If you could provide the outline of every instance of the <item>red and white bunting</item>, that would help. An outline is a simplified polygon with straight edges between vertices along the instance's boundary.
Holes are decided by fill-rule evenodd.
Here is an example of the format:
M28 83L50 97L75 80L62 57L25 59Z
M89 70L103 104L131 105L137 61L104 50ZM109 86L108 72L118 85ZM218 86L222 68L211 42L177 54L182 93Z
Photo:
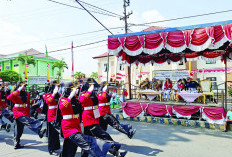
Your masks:
M123 76L124 75L120 73L116 73L116 78L117 80L121 80Z
M47 68L49 68L49 63L47 63Z

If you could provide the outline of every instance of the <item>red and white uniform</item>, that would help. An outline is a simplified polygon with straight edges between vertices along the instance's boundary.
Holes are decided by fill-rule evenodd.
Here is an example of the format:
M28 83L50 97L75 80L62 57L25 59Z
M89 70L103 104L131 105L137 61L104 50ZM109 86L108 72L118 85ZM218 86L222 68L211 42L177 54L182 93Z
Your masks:
M27 91L27 100L25 104L19 96L20 93L19 90L17 90L13 92L7 97L7 99L12 101L15 104L13 108L13 114L15 118L16 119L22 116L26 116L25 115L29 117L30 117L30 95Z
M90 125L99 124L99 118L95 119L93 109L87 110L84 108L88 107L91 107L89 108L93 107L93 102L91 98L90 99L91 92L83 92L80 96L79 101L81 102L82 106L84 109L83 113L82 112L82 116L83 126L85 127Z
M0 91L0 115L3 108L7 108L8 107L7 104L6 99L2 99L2 96ZM6 91L5 93L5 94L7 98Z
M104 92L100 92L102 93L99 93L97 97L98 97L99 105L98 109L99 107L100 116L103 116L107 114L111 114L111 109L108 103L109 103L107 99L107 94L109 93Z
M74 114L73 109L71 104L71 100L69 98L65 98L63 96L60 100L59 105L60 111L61 109L61 113L63 117L63 118L61 122L61 126L64 137L65 138L66 138L77 132L82 133L81 129L80 120L80 116L79 114L78 118L73 116L75 115Z
M52 93L45 93L44 92L43 97L46 102L48 106L47 117L47 122L51 122L55 120L56 120L57 106L57 102L55 100L54 96L52 96Z

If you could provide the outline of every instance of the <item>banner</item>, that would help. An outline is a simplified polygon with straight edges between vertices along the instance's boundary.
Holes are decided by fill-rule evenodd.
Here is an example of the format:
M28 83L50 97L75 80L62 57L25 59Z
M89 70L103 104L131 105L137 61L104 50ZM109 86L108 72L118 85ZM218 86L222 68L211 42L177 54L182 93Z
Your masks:
M185 78L190 77L189 71L188 70L184 70L182 71L153 71L153 77L155 77L157 79L161 80L165 80L167 78L171 79L173 81L179 81L177 80Z
M35 77L31 76L29 78L29 83L30 85L35 84L39 85L40 84L45 84L47 81L47 77L45 76L37 77L39 76L33 76Z

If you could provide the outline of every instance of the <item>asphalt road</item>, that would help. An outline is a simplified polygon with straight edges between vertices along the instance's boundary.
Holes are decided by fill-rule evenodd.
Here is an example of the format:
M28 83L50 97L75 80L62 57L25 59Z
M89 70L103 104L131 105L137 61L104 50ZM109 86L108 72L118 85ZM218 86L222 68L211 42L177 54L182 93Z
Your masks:
M156 124L151 124L140 122L135 122L121 121L121 123L129 123L133 125L137 130L136 134L133 139L128 139L126 136L110 127L108 131L112 136L114 140L122 144L122 150L128 150L127 157L155 157L153 156L162 157L222 157L230 157L232 153L231 147L232 141L232 132L224 133L220 131L216 130L212 130L196 128L189 128L180 126L176 126ZM37 136L33 134L29 129L25 129L23 135L20 142L26 146L24 149L18 150L13 150L13 143L12 139L13 135L13 131L7 133L3 130L0 131L0 157L45 157L50 156L47 151L47 147L46 138L41 139ZM80 156L80 150L79 148L76 156Z

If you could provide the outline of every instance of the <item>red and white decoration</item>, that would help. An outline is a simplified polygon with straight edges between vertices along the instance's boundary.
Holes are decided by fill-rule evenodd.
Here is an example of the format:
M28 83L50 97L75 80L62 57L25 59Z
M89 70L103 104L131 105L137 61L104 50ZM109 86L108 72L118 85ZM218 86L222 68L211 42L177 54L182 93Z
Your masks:
M192 73L209 73L222 72L223 72L224 74L225 70L224 68L218 68L214 69L204 69L192 70ZM232 72L232 68L228 68L227 71L227 73L231 73Z
M201 58L207 60L217 60L222 59L222 57L225 53L225 48L222 50L217 50L227 42L231 42L232 26L232 21L224 21L226 22L208 24L175 28L170 28L146 32L132 33L124 35L113 35L108 37L108 52L118 57L121 62L125 62L127 64L143 64L150 63L154 64L171 63L177 63L184 60L187 61L198 60L196 59ZM186 51L190 51L187 54Z
M122 103L123 111L123 116L124 118L131 117L140 117L144 115L144 113L147 113L154 116L162 116L167 115L171 117L175 114L178 118L182 118L190 119L193 114L199 111L200 111L201 115L201 117L211 124L223 124L224 121L227 113L225 109L221 107L212 107L192 106L176 106L160 104L147 103L131 102L124 102Z
M140 72L136 74L138 78L142 78L142 76L147 75L151 74L149 73L151 72Z

